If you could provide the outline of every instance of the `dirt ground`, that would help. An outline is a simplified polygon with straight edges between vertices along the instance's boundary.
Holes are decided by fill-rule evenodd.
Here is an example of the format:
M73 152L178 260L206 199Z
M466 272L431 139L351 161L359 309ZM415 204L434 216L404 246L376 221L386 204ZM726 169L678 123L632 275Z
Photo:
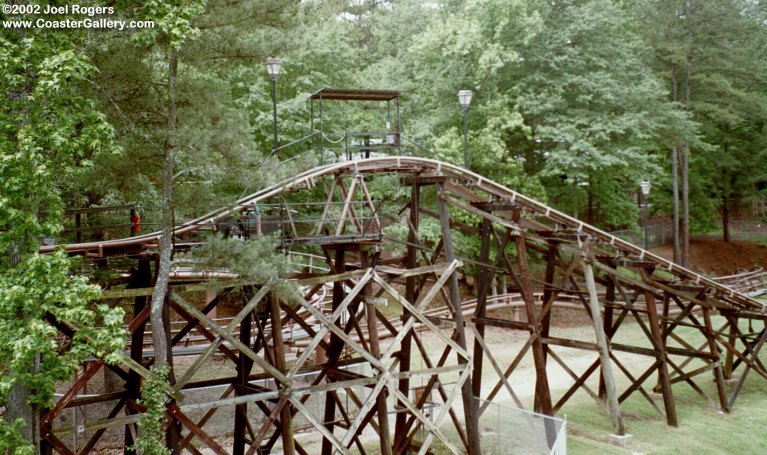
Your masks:
M767 268L767 246L758 243L739 240L734 240L729 243L723 242L720 238L710 237L697 237L690 240L690 258L691 268L696 271L718 276L734 274L739 270L750 270L756 267ZM650 249L655 253L669 259L673 258L673 244L666 244Z

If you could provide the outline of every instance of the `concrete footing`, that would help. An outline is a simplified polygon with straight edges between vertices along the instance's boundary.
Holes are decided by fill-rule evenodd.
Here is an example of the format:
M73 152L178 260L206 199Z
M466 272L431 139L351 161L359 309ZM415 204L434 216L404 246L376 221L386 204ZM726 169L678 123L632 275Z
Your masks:
M633 438L633 436L629 434L622 435L612 434L608 434L608 442L614 445L625 448L629 445Z

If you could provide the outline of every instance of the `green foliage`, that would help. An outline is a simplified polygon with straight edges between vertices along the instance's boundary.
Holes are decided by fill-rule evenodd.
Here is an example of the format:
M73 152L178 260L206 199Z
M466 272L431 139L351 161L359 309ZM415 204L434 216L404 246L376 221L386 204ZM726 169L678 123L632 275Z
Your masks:
M684 110L698 123L697 136L685 135L684 139L689 140L692 159L690 174L691 190L690 199L692 227L702 230L710 227L718 207L724 214L736 208L737 204L765 196L759 189L767 179L764 169L765 123L767 119L767 80L763 77L767 69L767 30L763 18L763 7L753 2L743 1L692 0L667 2L649 1L637 3L636 10L641 21L646 24L641 30L655 51L654 67L659 75L677 84L678 108Z
M0 70L5 76L0 79L0 90L9 95L3 99L0 111L0 226L12 226L12 229L0 229L0 251L16 250L23 254L35 249L38 235L51 235L58 231L62 207L58 196L62 188L80 177L83 170L91 167L96 156L120 152L113 144L114 131L103 114L96 110L93 101L83 96L80 90L95 70L87 57L73 50L74 43L70 40L38 35L22 38L12 35L0 36ZM6 264L7 255L0 256L0 269Z
M205 10L206 0L146 0L143 4L142 11L144 19L154 21L155 27L142 30L142 32L135 35L134 39L138 42L147 45L160 41L165 42L171 49L178 51L186 41L196 38L200 35L200 30L193 25L193 20Z
M291 266L285 255L278 251L279 240L275 237L271 236L256 237L246 241L234 238L225 238L217 234L208 237L202 245L192 251L192 256L199 261L197 265L201 270L222 269L238 275L241 280L260 285L265 283L271 279L275 281L277 289L284 291L294 284L277 278L289 276L291 272Z
M139 455L170 455L171 451L164 445L165 437L164 424L166 420L166 403L167 397L163 387L167 385L169 371L167 366L160 369L152 367L153 376L145 381L141 390L142 397L138 403L146 407L146 411L139 416L138 424L139 432L138 437L132 449Z
M0 453L19 455L35 455L34 446L26 441L21 435L21 430L27 423L22 419L18 419L14 422L10 423L3 419L0 422Z
M101 294L99 288L88 284L86 278L70 275L74 260L61 251L48 255L33 255L0 275L0 363L3 374L0 378L0 404L5 404L8 393L18 383L27 384L34 392L29 402L43 408L51 405L57 382L70 379L81 363L90 356L105 358L107 362L116 362L119 358L118 352L124 350L123 312L119 309L112 309L104 305L94 305L89 303ZM57 320L69 325L75 329L75 335L68 343L57 336L57 329L45 318L50 314ZM38 362L37 372L32 367Z

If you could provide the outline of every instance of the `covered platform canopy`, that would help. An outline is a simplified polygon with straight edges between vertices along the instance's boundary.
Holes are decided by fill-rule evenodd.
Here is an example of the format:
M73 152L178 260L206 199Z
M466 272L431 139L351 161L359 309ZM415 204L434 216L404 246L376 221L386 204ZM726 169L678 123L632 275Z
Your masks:
M381 90L359 89L338 89L324 88L310 95L311 100L319 99L326 100L339 100L362 101L390 101L400 97L400 92L395 90Z

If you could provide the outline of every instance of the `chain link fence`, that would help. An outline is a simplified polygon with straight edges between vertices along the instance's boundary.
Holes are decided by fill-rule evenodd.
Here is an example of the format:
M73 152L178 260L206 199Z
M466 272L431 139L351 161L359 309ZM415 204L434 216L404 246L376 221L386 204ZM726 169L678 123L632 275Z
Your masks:
M753 235L767 235L767 223L760 220L737 220L728 222L731 235L736 238L741 237L749 237ZM648 245L652 247L673 242L673 227L671 223L654 223L647 226ZM637 246L643 247L644 232L642 227L638 229L627 229L610 232L612 234ZM720 233L721 231L721 223L716 223Z

